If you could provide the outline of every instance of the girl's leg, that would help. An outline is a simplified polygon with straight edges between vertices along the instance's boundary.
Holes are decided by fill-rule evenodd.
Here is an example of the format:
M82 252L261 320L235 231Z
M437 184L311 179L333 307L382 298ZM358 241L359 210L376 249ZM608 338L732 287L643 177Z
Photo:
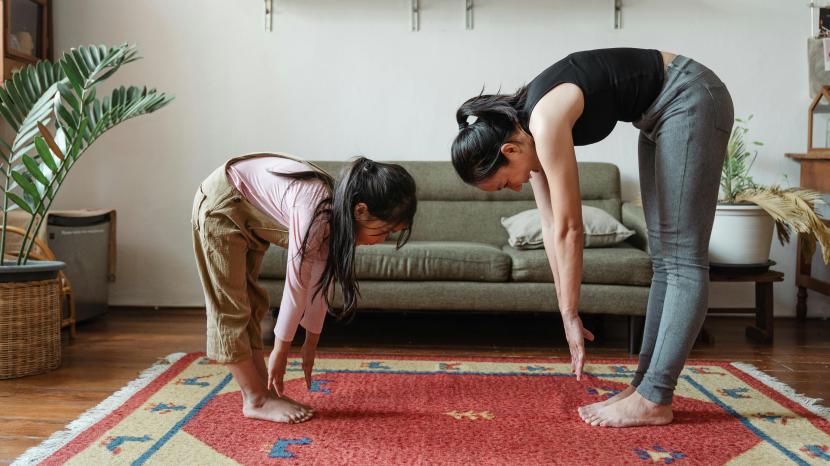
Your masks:
M254 364L263 382L267 386L267 370L264 360L261 321L270 311L269 306L269 297L266 290L257 282L265 253L270 245L264 242L249 247L246 260L247 272L247 281L248 299L250 303L252 317L248 325L248 338L251 343ZM281 398L303 408L310 413L314 413L310 406L300 403L283 394ZM273 333L273 328L269 330Z
M310 418L312 413L284 399L279 398L272 392L267 390L266 386L257 368L253 358L248 358L242 361L226 364L243 393L243 413L246 417L277 422L292 423L301 422Z
M308 419L311 414L308 410L287 401L277 398L275 394L267 390L252 358L252 347L248 331L248 324L252 317L246 282L245 265L247 242L231 221L222 215L206 216L200 212L194 224L193 238L195 255L206 299L207 323L207 356L226 365L242 391L243 401L243 414L248 417L279 422L298 422ZM205 234L206 228L211 234Z
M254 361L257 371L263 383L267 385L267 369L264 360L264 354L262 350L255 349L252 350L253 356L252 360ZM284 394L281 398L296 405L301 407L309 412L313 414L314 411L312 407L297 401Z
M593 424L612 426L625 426L668 423L672 420L671 403L677 380L705 317L708 303L708 246L718 196L720 175L732 120L732 105L728 93L722 83L715 78L702 80L691 85L667 110L656 130L655 174L657 195L658 230L662 261L661 268L665 269L666 288L655 341L649 365L634 394L617 403L602 408Z

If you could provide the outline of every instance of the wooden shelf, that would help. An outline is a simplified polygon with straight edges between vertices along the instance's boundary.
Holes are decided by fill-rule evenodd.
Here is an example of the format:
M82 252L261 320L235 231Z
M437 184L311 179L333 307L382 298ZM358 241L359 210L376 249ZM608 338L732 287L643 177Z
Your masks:
M4 56L0 62L0 73L3 79L10 79L13 71L38 62L43 59L52 60L52 0L0 0L0 7L3 17L0 26L0 48ZM11 34L12 28L12 18L15 13L14 7L19 6L26 7L26 6L38 8L37 21L31 23L37 31L30 31L26 28L20 31L19 34L34 33L35 37L29 34L27 39L32 47L31 53L27 53L19 48L12 47L11 40L21 40ZM22 13L31 15L32 11Z
M798 161L811 161L816 160L814 161L825 160L830 160L830 154L808 155L804 153L785 153L786 157Z
M812 290L830 297L830 282L822 281L812 277L812 256L807 257L802 252L806 241L810 241L805 236L800 234L797 239L796 266L795 282L798 289L796 307L798 320L805 320L807 312L807 290ZM799 185L805 188L812 189L824 193L830 193L830 154L823 154L809 155L802 153L785 153L786 157L798 162L800 166L800 176ZM830 220L824 219L825 224L830 225Z

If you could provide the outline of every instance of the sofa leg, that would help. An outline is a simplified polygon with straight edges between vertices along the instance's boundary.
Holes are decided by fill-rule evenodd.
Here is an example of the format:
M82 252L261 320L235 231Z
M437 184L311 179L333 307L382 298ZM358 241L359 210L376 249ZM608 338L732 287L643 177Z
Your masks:
M629 327L628 331L629 339L629 354L638 354L642 343L645 322L645 318L642 316L629 316L628 319Z

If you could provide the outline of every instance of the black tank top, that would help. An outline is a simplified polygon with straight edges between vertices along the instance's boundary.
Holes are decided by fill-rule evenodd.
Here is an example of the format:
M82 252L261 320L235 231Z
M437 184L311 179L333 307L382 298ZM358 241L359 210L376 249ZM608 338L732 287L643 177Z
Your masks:
M581 88L584 98L584 108L582 114L573 127L573 140L575 145L588 145L604 139L612 130L618 121L633 122L644 113L660 92L664 79L664 70L661 52L657 50L626 48L613 48L577 52L569 55L546 69L528 84L526 101L522 113L523 122L526 129L532 111L542 97L559 84L572 83Z

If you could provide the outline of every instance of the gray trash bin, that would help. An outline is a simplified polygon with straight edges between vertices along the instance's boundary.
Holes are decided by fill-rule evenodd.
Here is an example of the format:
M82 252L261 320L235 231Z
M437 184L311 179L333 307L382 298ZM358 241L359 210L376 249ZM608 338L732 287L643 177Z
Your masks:
M78 322L106 313L108 309L109 272L111 223L114 219L110 213L86 216L73 216L50 213L47 219L47 229L48 245L58 259L66 264L64 272L71 284L75 298L76 308L76 318Z

